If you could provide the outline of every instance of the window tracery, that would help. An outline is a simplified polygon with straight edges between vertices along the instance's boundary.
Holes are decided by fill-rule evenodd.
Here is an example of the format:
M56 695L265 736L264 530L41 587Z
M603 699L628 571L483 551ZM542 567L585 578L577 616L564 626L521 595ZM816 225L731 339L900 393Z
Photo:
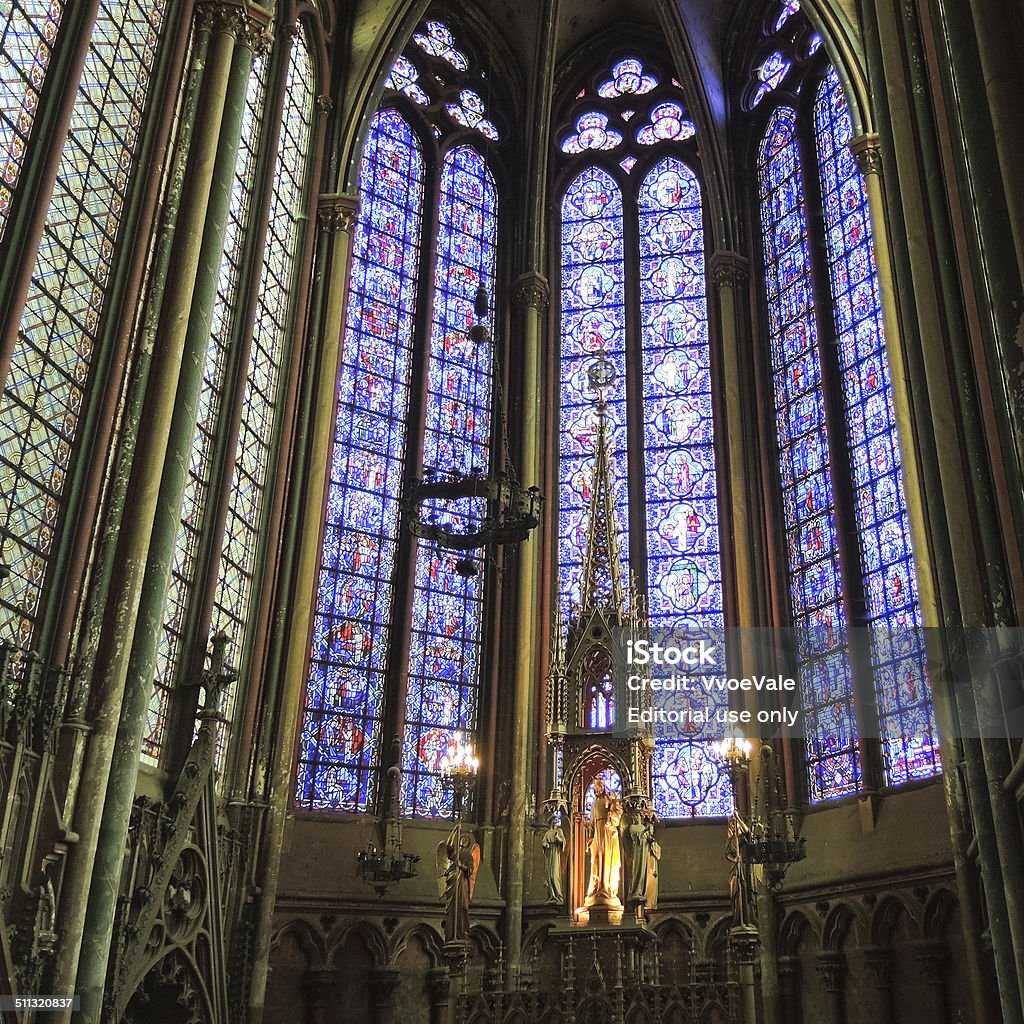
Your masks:
M621 533L630 540L623 548L624 567L631 563L647 602L652 628L721 629L723 617L701 184L696 170L695 133L676 81L664 82L641 58L630 56L613 63L592 92L584 88L569 111L573 133L556 135L569 179L561 204L561 404L559 492L559 576L561 611L566 620L579 602L596 414L587 386L587 369L597 353L605 353L616 370L606 409L612 478ZM656 804L662 818L727 814L732 805L726 774L716 759L704 755L700 725L691 734L658 736L653 767ZM600 157L604 151L629 151L617 163L627 177L619 177ZM639 372L639 397L627 398Z
M797 631L800 681L805 714L808 791L812 801L838 797L877 783L896 785L937 774L940 766L897 431L866 188L850 148L854 129L837 71L822 60L809 63L822 40L794 10L780 19L795 57L787 94L811 90L798 109L787 99L776 100L759 146L758 171L765 279L792 620ZM807 216L812 195L825 212L819 236ZM868 655L855 654L851 629L868 629ZM863 736L879 735L880 765L872 765ZM859 705L855 696L861 676L870 679L868 705ZM834 410L825 399L835 394Z
M67 477L78 439L79 421L87 399L93 351L106 305L108 279L121 225L131 168L148 91L153 56L163 21L164 7L160 0L102 0L88 49L26 302L0 408L0 512L6 535L4 561L12 570L0 586L0 632L19 650L31 647L42 592L61 520Z
M19 180L51 58L63 17L65 4L60 0L10 0L6 13L0 13L0 241L4 235L13 196Z
M359 179L360 206L355 235L337 423L310 672L300 744L297 804L315 809L362 811L374 806L384 720L390 714L403 735L403 808L408 814L450 816L452 795L439 785L440 761L456 732L473 740L479 714L483 639L483 593L487 566L471 572L450 553L413 539L404 528L402 498L408 479L422 471L487 469L490 460L492 347L469 339L479 289L493 304L499 199L488 156L500 133L488 105L490 87L446 24L429 20L390 71L385 98L367 133ZM434 512L461 521L483 512L474 498ZM408 573L412 609L398 607L399 572ZM408 636L407 671L398 685L399 643ZM424 250L433 249L432 274L424 281L419 270ZM429 331L420 339L415 325L432 309ZM423 236L437 211L437 245ZM411 381L424 380L423 404L412 393ZM436 166L436 193L425 188Z

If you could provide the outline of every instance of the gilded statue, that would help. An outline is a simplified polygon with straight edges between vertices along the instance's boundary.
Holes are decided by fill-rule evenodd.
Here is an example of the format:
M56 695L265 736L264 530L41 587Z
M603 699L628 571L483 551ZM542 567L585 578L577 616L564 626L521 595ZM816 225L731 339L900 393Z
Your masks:
M620 826L622 815L622 806L615 796L607 793L603 781L598 777L594 782L595 795L589 823L591 864L589 885L584 903L584 907L603 906L621 907L619 896L621 865Z

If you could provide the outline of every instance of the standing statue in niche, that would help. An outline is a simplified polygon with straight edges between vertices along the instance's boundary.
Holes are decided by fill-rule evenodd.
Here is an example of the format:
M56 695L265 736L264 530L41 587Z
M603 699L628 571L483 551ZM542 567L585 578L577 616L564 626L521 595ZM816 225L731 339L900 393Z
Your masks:
M444 842L438 844L437 859L439 892L445 909L444 931L447 942L467 940L469 933L469 911L481 857L480 846L468 835L461 834L461 826L457 825Z
M607 906L622 908L619 893L621 867L621 854L619 829L622 815L621 805L616 797L606 792L603 781L599 777L594 780L595 798L592 807L589 825L591 865L589 885L584 903L584 907Z
M729 887L732 906L734 928L756 928L756 907L754 899L754 882L751 865L745 860L743 847L750 834L750 827L735 811L728 820L726 855L731 867Z
M661 849L655 834L656 826L661 822L645 797L639 800L633 821L628 830L632 852L630 864L629 897L635 900L643 900L643 906L648 910L652 910L657 906L658 886L658 864L661 854Z
M545 859L546 882L549 904L561 904L563 900L564 854L566 842L564 833L560 824L560 814L564 809L565 803L549 801L547 808L548 828L543 834L541 844Z

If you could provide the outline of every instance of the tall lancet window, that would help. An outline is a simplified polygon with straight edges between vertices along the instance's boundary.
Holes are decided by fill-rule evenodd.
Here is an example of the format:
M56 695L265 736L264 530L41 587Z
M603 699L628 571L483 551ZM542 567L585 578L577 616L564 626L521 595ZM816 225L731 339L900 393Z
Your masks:
M590 508L597 414L587 375L602 354L615 370L605 408L611 481L623 559L648 607L651 629L719 629L724 625L706 283L703 202L694 124L687 113L679 83L633 55L623 55L577 95L557 139L561 155L561 370L559 528L559 575L562 617L571 620L580 601ZM653 789L659 815L673 818L724 815L732 809L728 779L695 723L690 730L657 735ZM600 688L592 689L591 722L607 718Z
M500 137L485 100L492 93L468 51L444 22L426 21L390 71L383 102L366 135L359 181L359 201L313 647L300 746L296 802L312 809L356 812L372 808L380 790L379 768L385 727L403 736L403 807L406 813L440 818L451 814L451 796L440 787L440 762L456 732L472 739L479 718L483 641L483 598L487 566L468 574L456 555L413 538L406 527L402 501L411 479L426 473L488 471L491 457L493 346L469 339L481 287L493 313L498 195L488 156ZM463 526L482 511L469 498L433 512Z
M792 625L797 629L800 682L805 713L807 782L810 799L815 802L882 785L892 786L937 774L940 766L917 587L867 195L850 146L854 128L838 74L819 53L820 40L790 3L763 46L785 66L776 77L755 73L747 102L767 118L757 160L770 351ZM802 85L814 99L806 115L792 98ZM850 629L866 630L867 644L855 643ZM821 206L824 222L811 221L807 210Z
M5 537L3 560L11 571L0 584L0 638L20 651L33 648L43 592L64 524L65 495L79 438L80 419L89 406L94 349L107 308L108 290L123 219L165 7L161 0L102 0L91 35L40 243L0 404L0 520ZM41 84L63 4L16 3L0 16L0 205L0 233L6 224L5 206L17 182Z

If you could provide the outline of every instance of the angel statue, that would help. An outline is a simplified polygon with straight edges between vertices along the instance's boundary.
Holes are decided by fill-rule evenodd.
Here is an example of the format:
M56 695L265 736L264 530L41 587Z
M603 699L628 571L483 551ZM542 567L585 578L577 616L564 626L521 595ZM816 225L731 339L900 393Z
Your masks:
M437 849L437 864L439 893L445 909L444 931L447 942L460 941L469 937L469 909L474 890L481 857L480 847L471 836L461 834L461 827L457 825L443 842L439 843Z

